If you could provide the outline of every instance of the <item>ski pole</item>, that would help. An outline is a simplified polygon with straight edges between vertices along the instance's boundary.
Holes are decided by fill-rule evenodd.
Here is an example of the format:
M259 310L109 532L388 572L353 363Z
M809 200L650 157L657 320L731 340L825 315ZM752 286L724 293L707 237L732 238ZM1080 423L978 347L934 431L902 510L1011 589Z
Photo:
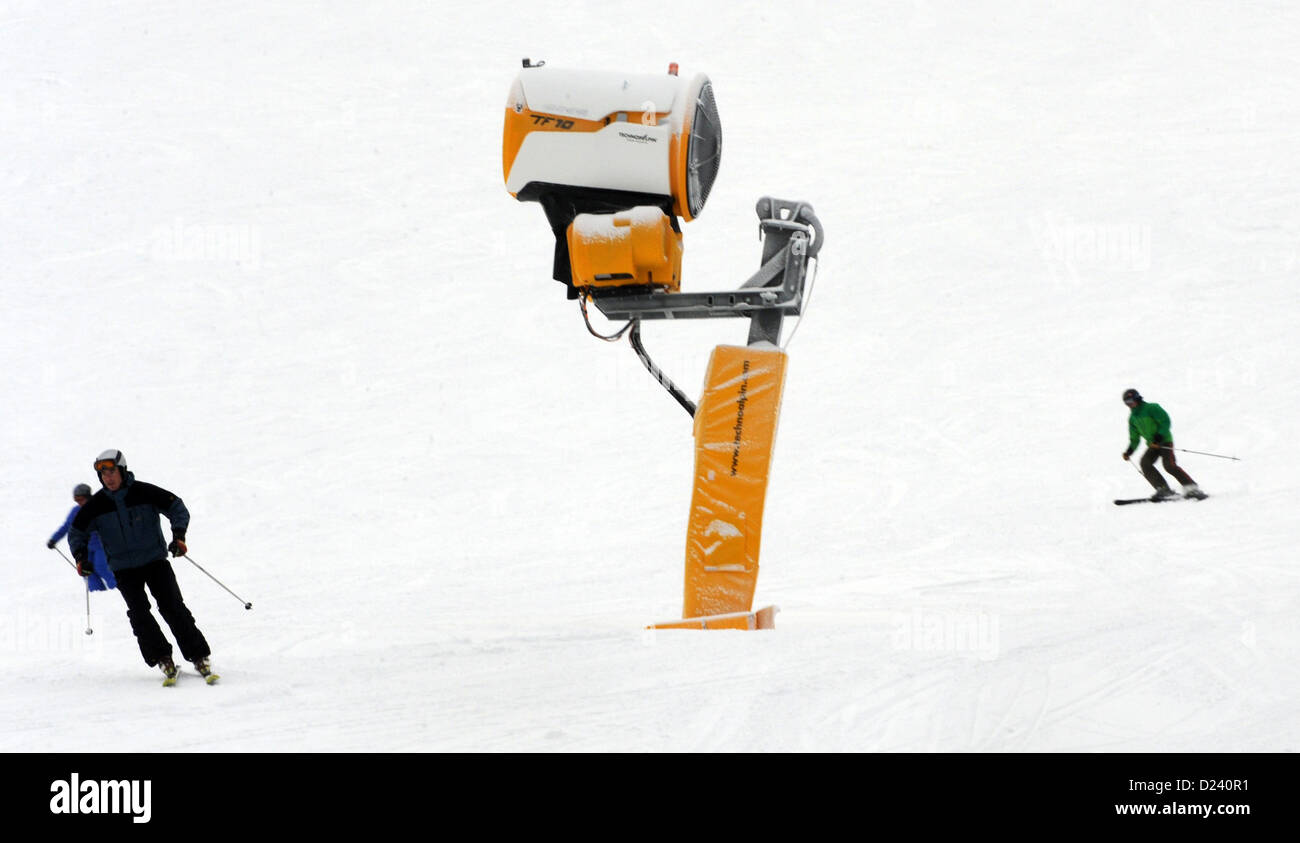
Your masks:
M1241 461L1240 458L1233 456L1228 456L1179 448L1172 448L1172 450L1202 455L1237 461Z
M1145 475L1137 463L1130 458L1126 458L1125 461L1132 466L1137 473L1145 478Z
M85 635L92 635L93 633L90 616L90 588L89 577L85 578L86 592L86 605L87 627L85 631ZM76 570L76 564L71 560L60 550L56 546L53 549Z
M76 570L77 565L70 559L56 546L53 549L66 561Z
M232 591L219 580L196 562L186 554L182 555L196 567L238 600L243 603L246 610L251 610L252 607L251 602L246 602Z

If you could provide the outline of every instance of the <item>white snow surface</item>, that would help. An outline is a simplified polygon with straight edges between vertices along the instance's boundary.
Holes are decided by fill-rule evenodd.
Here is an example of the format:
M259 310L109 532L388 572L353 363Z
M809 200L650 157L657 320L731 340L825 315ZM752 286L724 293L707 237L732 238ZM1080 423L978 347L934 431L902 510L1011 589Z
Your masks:
M1050 751L1300 750L1300 639L1296 319L1300 276L1300 11L1293 3L1058 2L748 4L636 3L79 4L14 1L0 13L0 363L5 369L0 544L0 751ZM563 67L710 74L726 134L722 170L702 218L685 226L684 290L734 289L759 266L754 203L762 194L811 202L827 230L822 267L791 356L767 505L756 606L780 605L774 632L646 632L644 624L679 615L693 452L690 421L625 348L593 341L550 273L552 238L539 205L514 202L501 183L502 102L524 56ZM249 611L183 559L176 572L224 680L206 688L191 671L171 690L141 661L117 593L93 595L88 637L82 581L45 545L101 449L121 448L138 478L178 492L191 510L190 555L254 607ZM1129 463L1123 390L1133 385L1172 413L1177 446L1242 457L1240 462L1180 454L1210 500L1115 508L1110 500L1150 493ZM744 343L745 321L647 323L644 342L663 370L695 394L713 345Z

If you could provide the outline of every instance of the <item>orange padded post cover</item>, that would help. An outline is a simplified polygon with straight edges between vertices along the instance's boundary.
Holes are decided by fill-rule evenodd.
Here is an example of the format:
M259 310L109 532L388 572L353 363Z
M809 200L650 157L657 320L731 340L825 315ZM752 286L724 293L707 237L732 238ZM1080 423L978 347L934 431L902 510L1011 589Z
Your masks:
M711 357L704 390L695 415L696 456L694 489L688 523L683 618L750 612L757 578L763 510L786 370L787 354L767 343L747 347L717 346Z

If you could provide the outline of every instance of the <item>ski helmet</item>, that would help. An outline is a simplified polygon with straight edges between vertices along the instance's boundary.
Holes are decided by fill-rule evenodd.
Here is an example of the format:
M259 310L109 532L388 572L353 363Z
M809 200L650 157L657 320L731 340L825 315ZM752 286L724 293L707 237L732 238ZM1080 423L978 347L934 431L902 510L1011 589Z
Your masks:
M87 484L82 483L75 486L73 492L73 498L84 497L90 497L92 493L91 487Z
M94 461L94 468L97 474L108 468L116 467L120 470L127 470L127 465L124 456L119 450L113 449L109 449L102 452Z
M1122 399L1125 404L1131 403L1138 404L1143 403L1143 398L1137 390L1133 388L1129 388L1123 394Z

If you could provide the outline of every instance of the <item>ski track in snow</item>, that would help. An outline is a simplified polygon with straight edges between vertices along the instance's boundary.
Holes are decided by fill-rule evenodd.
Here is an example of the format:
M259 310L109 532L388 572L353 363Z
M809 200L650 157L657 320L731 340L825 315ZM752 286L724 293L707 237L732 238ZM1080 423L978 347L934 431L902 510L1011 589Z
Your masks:
M1300 749L1300 578L1295 567L1298 369L1293 332L1299 260L1300 11L1268 2L1189 10L1160 3L1072 2L1032 10L991 0L935 13L925 4L829 4L791 41L786 14L672 2L654 9L613 4L632 40L595 38L589 7L521 9L490 0L457 9L381 4L377 10L234 2L222 14L145 2L98 12L20 3L0 29L0 276L7 320L0 347L6 378L3 588L11 599L0 621L0 751L983 751L1228 751ZM791 357L767 503L757 605L780 605L775 633L647 632L645 624L678 616L693 453L689 421L625 348L592 342L550 271L552 239L540 207L513 202L500 181L501 107L522 55L565 66L652 72L673 60L713 78L728 144L707 212L685 227L684 290L735 287L759 266L753 203L763 194L810 201L827 228L815 289ZM255 606L250 612L183 560L176 571L223 680L207 688L190 669L171 690L140 661L117 595L94 594L89 637L81 583L43 546L104 447L122 448L138 477L178 492L192 511L191 555ZM1171 411L1177 445L1244 457L1242 462L1178 455L1212 498L1174 507L1114 507L1147 486L1119 456L1127 440L1120 391L1132 385ZM742 321L646 325L645 344L665 373L694 394L714 344L743 342Z

